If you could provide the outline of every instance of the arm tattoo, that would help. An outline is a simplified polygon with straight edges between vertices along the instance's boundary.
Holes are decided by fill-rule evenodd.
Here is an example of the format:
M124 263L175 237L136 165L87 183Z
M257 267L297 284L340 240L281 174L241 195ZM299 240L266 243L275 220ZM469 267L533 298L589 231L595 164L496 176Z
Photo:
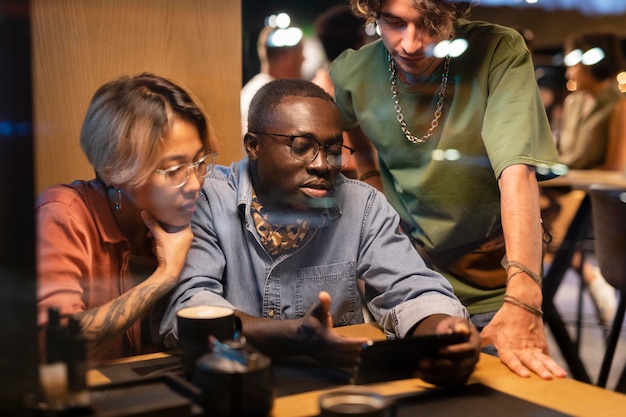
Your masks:
M107 342L111 338L120 336L135 322L143 317L160 297L168 292L171 286L169 283L161 283L158 285L148 285L144 287L137 287L123 294L105 305L82 312L75 315L80 321L84 336L89 340L92 348L97 349Z

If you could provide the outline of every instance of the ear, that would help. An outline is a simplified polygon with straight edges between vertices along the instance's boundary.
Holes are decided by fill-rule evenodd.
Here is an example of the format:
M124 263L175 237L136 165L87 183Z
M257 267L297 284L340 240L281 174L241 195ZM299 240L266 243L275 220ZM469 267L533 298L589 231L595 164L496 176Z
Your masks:
M246 151L247 155L250 160L254 160L258 159L259 139L257 135L253 133L247 132L244 137L244 147Z

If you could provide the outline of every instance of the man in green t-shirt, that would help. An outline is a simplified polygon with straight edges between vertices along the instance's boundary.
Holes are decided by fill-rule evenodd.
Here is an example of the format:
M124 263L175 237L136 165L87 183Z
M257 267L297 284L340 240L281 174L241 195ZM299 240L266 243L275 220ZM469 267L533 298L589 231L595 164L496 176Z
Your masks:
M557 175L559 165L548 122L534 78L532 59L520 34L515 30L482 22L470 22L463 19L471 7L471 2L423 0L351 0L352 10L359 16L377 23L382 38L355 51L347 50L331 64L330 73L350 143L357 149L355 157L359 177L383 191L402 218L404 230L413 238L416 247L433 267L448 278L482 334L485 351L498 354L502 361L520 376L528 376L531 371L546 379L566 376L565 371L549 357L542 319L541 305L542 231L537 180ZM451 40L450 45L467 48L461 55L451 52L438 55L432 51L439 42Z

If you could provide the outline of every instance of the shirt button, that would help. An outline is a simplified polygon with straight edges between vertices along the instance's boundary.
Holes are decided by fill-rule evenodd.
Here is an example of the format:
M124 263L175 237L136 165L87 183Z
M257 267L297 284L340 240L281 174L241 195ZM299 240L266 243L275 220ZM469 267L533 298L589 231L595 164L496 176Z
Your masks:
M274 309L270 309L268 312L268 316L271 318L273 318L275 315L275 311Z

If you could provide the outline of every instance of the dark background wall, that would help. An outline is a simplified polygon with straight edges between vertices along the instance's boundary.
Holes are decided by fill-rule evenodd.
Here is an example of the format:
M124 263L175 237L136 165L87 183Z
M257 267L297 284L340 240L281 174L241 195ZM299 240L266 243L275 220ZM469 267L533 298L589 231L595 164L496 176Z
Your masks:
M0 0L0 82L0 381L0 416L17 416L25 393L34 391L36 387L37 369L37 348L35 326L34 226L33 213L33 199L34 189L30 46L29 2L17 0Z
M550 56L561 51L563 40L569 33L583 29L590 29L594 28L601 29L611 28L626 38L626 14L616 15L585 15L575 10L554 10L548 11L536 8L492 7L479 7L473 9L470 16L473 20L483 20L510 26L524 27L532 30L535 35L534 41L536 60L544 61L538 63L549 63ZM612 0L621 2L626 0Z

